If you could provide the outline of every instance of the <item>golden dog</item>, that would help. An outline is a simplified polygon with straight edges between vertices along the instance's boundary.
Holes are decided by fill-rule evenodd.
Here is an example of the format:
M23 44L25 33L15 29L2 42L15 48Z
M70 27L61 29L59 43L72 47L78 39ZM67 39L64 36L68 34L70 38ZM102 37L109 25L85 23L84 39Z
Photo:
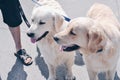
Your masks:
M118 22L118 21L110 8L103 4L99 4L97 3L93 5L88 12L87 17L82 17L71 20L71 21L66 29L58 33L54 36L55 41L62 46L63 51L73 51L78 49L82 52L86 66L87 66L88 73L90 80L96 80L98 79L97 74L100 72L105 72L106 74L106 80L114 80L115 73L116 67L118 61L120 50L120 44L119 46L120 38L120 25Z

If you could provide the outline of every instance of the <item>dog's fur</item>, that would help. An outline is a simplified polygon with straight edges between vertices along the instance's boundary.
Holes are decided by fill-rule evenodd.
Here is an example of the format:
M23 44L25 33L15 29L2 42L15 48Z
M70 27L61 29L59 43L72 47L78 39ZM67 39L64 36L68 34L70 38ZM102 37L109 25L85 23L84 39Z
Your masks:
M61 15L67 16L65 12L63 10L59 4L59 3L54 0L40 0L39 3L43 6L36 6L33 11L31 19L32 19L31 27L30 28L27 33L29 34L32 33L35 35L31 38L37 39L41 36L47 31L49 32L46 36L39 41L37 43L38 46L42 55L43 55L45 61L48 67L49 71L49 76L48 80L56 80L56 68L59 66L57 65L65 64L67 71L66 80L73 80L74 78L72 71L72 66L74 63L74 52L73 52L70 54L69 54L65 52L60 51L59 45L54 41L53 37L55 34L56 33L60 31L66 27L67 27L68 22L63 19L65 18ZM45 24L41 24L42 21Z
M120 38L120 33L119 28L120 30L120 25L118 22L118 21L112 11L109 7L103 4L101 4L97 3L93 5L88 12L87 17L82 17L71 20L71 21L68 25L68 27L64 30L56 34L54 37L58 39L57 42L59 44L68 47L71 45L75 44L80 47L79 48L79 49L83 54L84 60L86 64L88 72L90 79L91 80L96 80L98 79L97 74L100 72L106 72L106 80L114 80L115 73L116 67L118 61L120 50L120 44L119 46Z

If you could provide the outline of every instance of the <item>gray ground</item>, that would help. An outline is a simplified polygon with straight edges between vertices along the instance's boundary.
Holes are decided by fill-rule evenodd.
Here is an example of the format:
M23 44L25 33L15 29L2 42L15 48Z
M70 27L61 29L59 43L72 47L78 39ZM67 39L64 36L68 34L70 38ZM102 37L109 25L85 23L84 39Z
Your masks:
M24 23L21 25L21 29L22 41L23 48L25 48L29 54L33 57L34 63L30 66L27 67L21 64L21 62L17 59L16 58L13 53L15 52L15 46L11 35L6 25L2 22L2 17L0 13L0 80L46 80L47 77L48 79L48 70L43 58L40 53L38 49L37 50L36 45L31 43L29 39L26 35L26 33L27 29L28 29ZM91 5L95 2L99 2L104 3L110 6L113 10L118 18L120 18L120 16L118 16L119 11L120 3L117 2L117 0L58 0L65 10L67 14L68 14L70 18L73 18L81 16L85 16L87 11ZM81 56L77 53L75 57L76 57L75 64L73 67L73 72L76 77L76 80L89 80L86 68L86 66L85 66ZM34 5L31 0L21 0L22 5L24 9L26 15L29 20L30 20L30 16L32 11L32 9ZM57 76L59 79L60 80L64 80L64 76L66 72L66 70L64 66L60 66L57 71ZM120 60L118 63L117 72L115 78L115 80L120 80L118 77L120 75L120 70L119 65L120 67ZM99 75L100 80L104 80L104 75L102 74ZM118 72L118 76L117 75Z

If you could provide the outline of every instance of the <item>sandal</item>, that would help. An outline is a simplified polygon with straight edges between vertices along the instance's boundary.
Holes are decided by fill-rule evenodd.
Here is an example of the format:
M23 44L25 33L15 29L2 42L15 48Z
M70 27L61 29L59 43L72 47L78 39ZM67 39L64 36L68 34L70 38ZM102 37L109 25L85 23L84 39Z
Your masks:
M23 64L27 66L31 65L33 63L32 58L31 56L26 53L25 49L21 49L16 53L14 53L15 56L20 59ZM28 58L29 59L30 58L32 60L30 62L26 62ZM28 59L28 61L29 61L29 60Z

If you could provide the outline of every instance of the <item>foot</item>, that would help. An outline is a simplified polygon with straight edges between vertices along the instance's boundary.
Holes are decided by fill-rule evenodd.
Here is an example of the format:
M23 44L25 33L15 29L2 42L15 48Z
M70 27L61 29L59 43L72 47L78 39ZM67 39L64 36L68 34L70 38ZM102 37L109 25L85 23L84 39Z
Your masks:
M30 55L28 55L24 49L20 49L16 54L15 52L15 56L20 59L23 64L27 66L31 65L33 63L32 58Z

